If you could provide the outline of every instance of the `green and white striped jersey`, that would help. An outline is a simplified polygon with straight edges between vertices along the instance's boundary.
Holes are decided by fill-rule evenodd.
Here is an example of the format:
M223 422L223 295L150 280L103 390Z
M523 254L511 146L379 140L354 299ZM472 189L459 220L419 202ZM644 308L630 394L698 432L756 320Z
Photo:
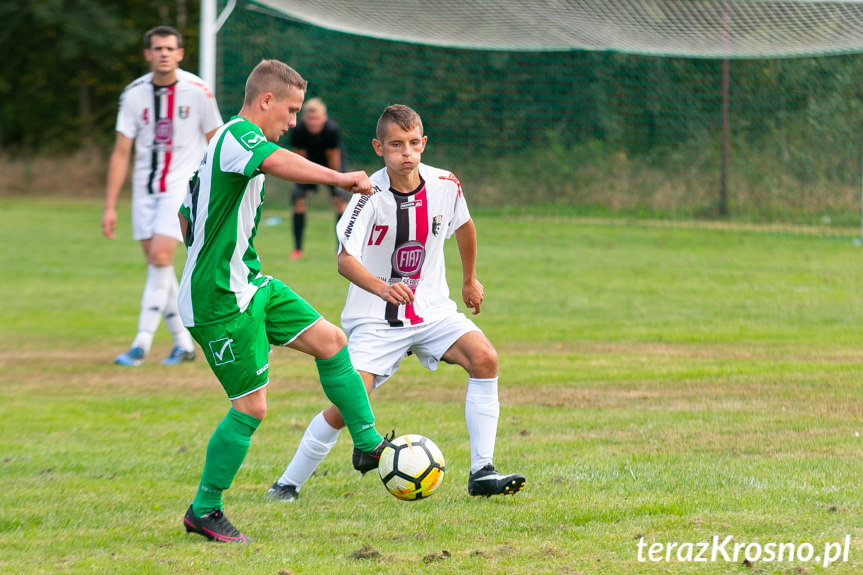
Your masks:
M205 155L197 171L189 181L189 187L180 211L189 221L186 238L187 258L179 286L178 303L182 322L188 327L221 323L245 311L259 286L270 279L260 273L261 265L254 246L264 195L264 174L258 170L261 163L279 147L274 143L268 142L258 126L236 115L218 130L210 141Z

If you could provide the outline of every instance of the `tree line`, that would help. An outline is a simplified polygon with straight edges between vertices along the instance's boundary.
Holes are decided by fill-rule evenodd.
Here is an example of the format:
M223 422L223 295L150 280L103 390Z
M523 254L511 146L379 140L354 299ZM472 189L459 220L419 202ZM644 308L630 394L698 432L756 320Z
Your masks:
M185 58L182 67L193 72L197 71L200 2L192 0L4 0L0 4L0 50L5 55L0 61L0 149L10 154L73 151L85 146L106 144L112 142L119 96L126 84L149 70L143 55L143 34L156 25L172 25L184 35Z

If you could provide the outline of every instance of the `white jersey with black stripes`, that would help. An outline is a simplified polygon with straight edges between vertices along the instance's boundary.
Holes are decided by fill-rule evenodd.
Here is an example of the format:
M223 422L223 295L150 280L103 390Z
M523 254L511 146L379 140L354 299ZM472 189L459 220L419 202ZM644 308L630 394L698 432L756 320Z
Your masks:
M132 180L133 195L160 194L182 197L186 191L189 179L196 170L207 147L206 134L221 126L222 121L213 93L198 76L182 70L176 70L177 81L169 86L154 86L152 71L127 85L121 96L115 131L135 141L135 159Z
M341 320L343 329L349 333L356 325L375 324L397 328L431 322L457 310L456 303L450 298L445 272L444 241L471 218L459 181L451 172L420 164L419 171L422 181L417 189L407 194L392 190L386 169L381 169L370 177L376 193L369 195L354 195L337 227L337 233L342 249L355 258L368 270L383 281L393 283L401 281L415 292L413 304L398 306L391 304L353 284L349 288Z

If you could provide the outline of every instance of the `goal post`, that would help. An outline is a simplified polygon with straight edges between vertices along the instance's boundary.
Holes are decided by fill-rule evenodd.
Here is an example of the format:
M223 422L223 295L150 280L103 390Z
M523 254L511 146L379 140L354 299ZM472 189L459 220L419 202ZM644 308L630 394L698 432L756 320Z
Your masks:
M236 6L236 0L228 0L221 13L217 13L218 5L217 0L201 0L200 13L199 58L199 71L201 77L216 94L217 88L216 64L217 48L217 38L220 29L230 16Z
M262 57L282 58L309 79L309 96L321 96L343 129L350 166L374 170L380 165L370 146L376 120L385 105L405 102L422 114L430 144L423 159L456 172L476 206L609 216L624 215L676 219L727 217L736 221L786 223L860 234L863 186L863 3L850 1L786 0L593 0L501 2L492 0L389 3L347 0L240 0L220 32L217 64L220 105L227 114L240 108L245 76Z

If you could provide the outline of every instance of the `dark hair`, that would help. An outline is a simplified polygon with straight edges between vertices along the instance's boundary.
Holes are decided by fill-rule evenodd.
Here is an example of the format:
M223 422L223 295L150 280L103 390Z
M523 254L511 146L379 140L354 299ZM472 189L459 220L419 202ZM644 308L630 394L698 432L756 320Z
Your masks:
M421 119L418 113L408 106L399 104L387 106L378 121L376 131L376 138L383 143L387 127L391 124L396 124L404 130L409 131L419 126L420 134L423 135L423 127Z
M147 49L151 49L151 40L153 36L165 37L170 36L174 36L177 38L178 48L182 48L183 44L183 39L181 33L173 27L167 26L157 26L147 31L144 36L144 42Z

